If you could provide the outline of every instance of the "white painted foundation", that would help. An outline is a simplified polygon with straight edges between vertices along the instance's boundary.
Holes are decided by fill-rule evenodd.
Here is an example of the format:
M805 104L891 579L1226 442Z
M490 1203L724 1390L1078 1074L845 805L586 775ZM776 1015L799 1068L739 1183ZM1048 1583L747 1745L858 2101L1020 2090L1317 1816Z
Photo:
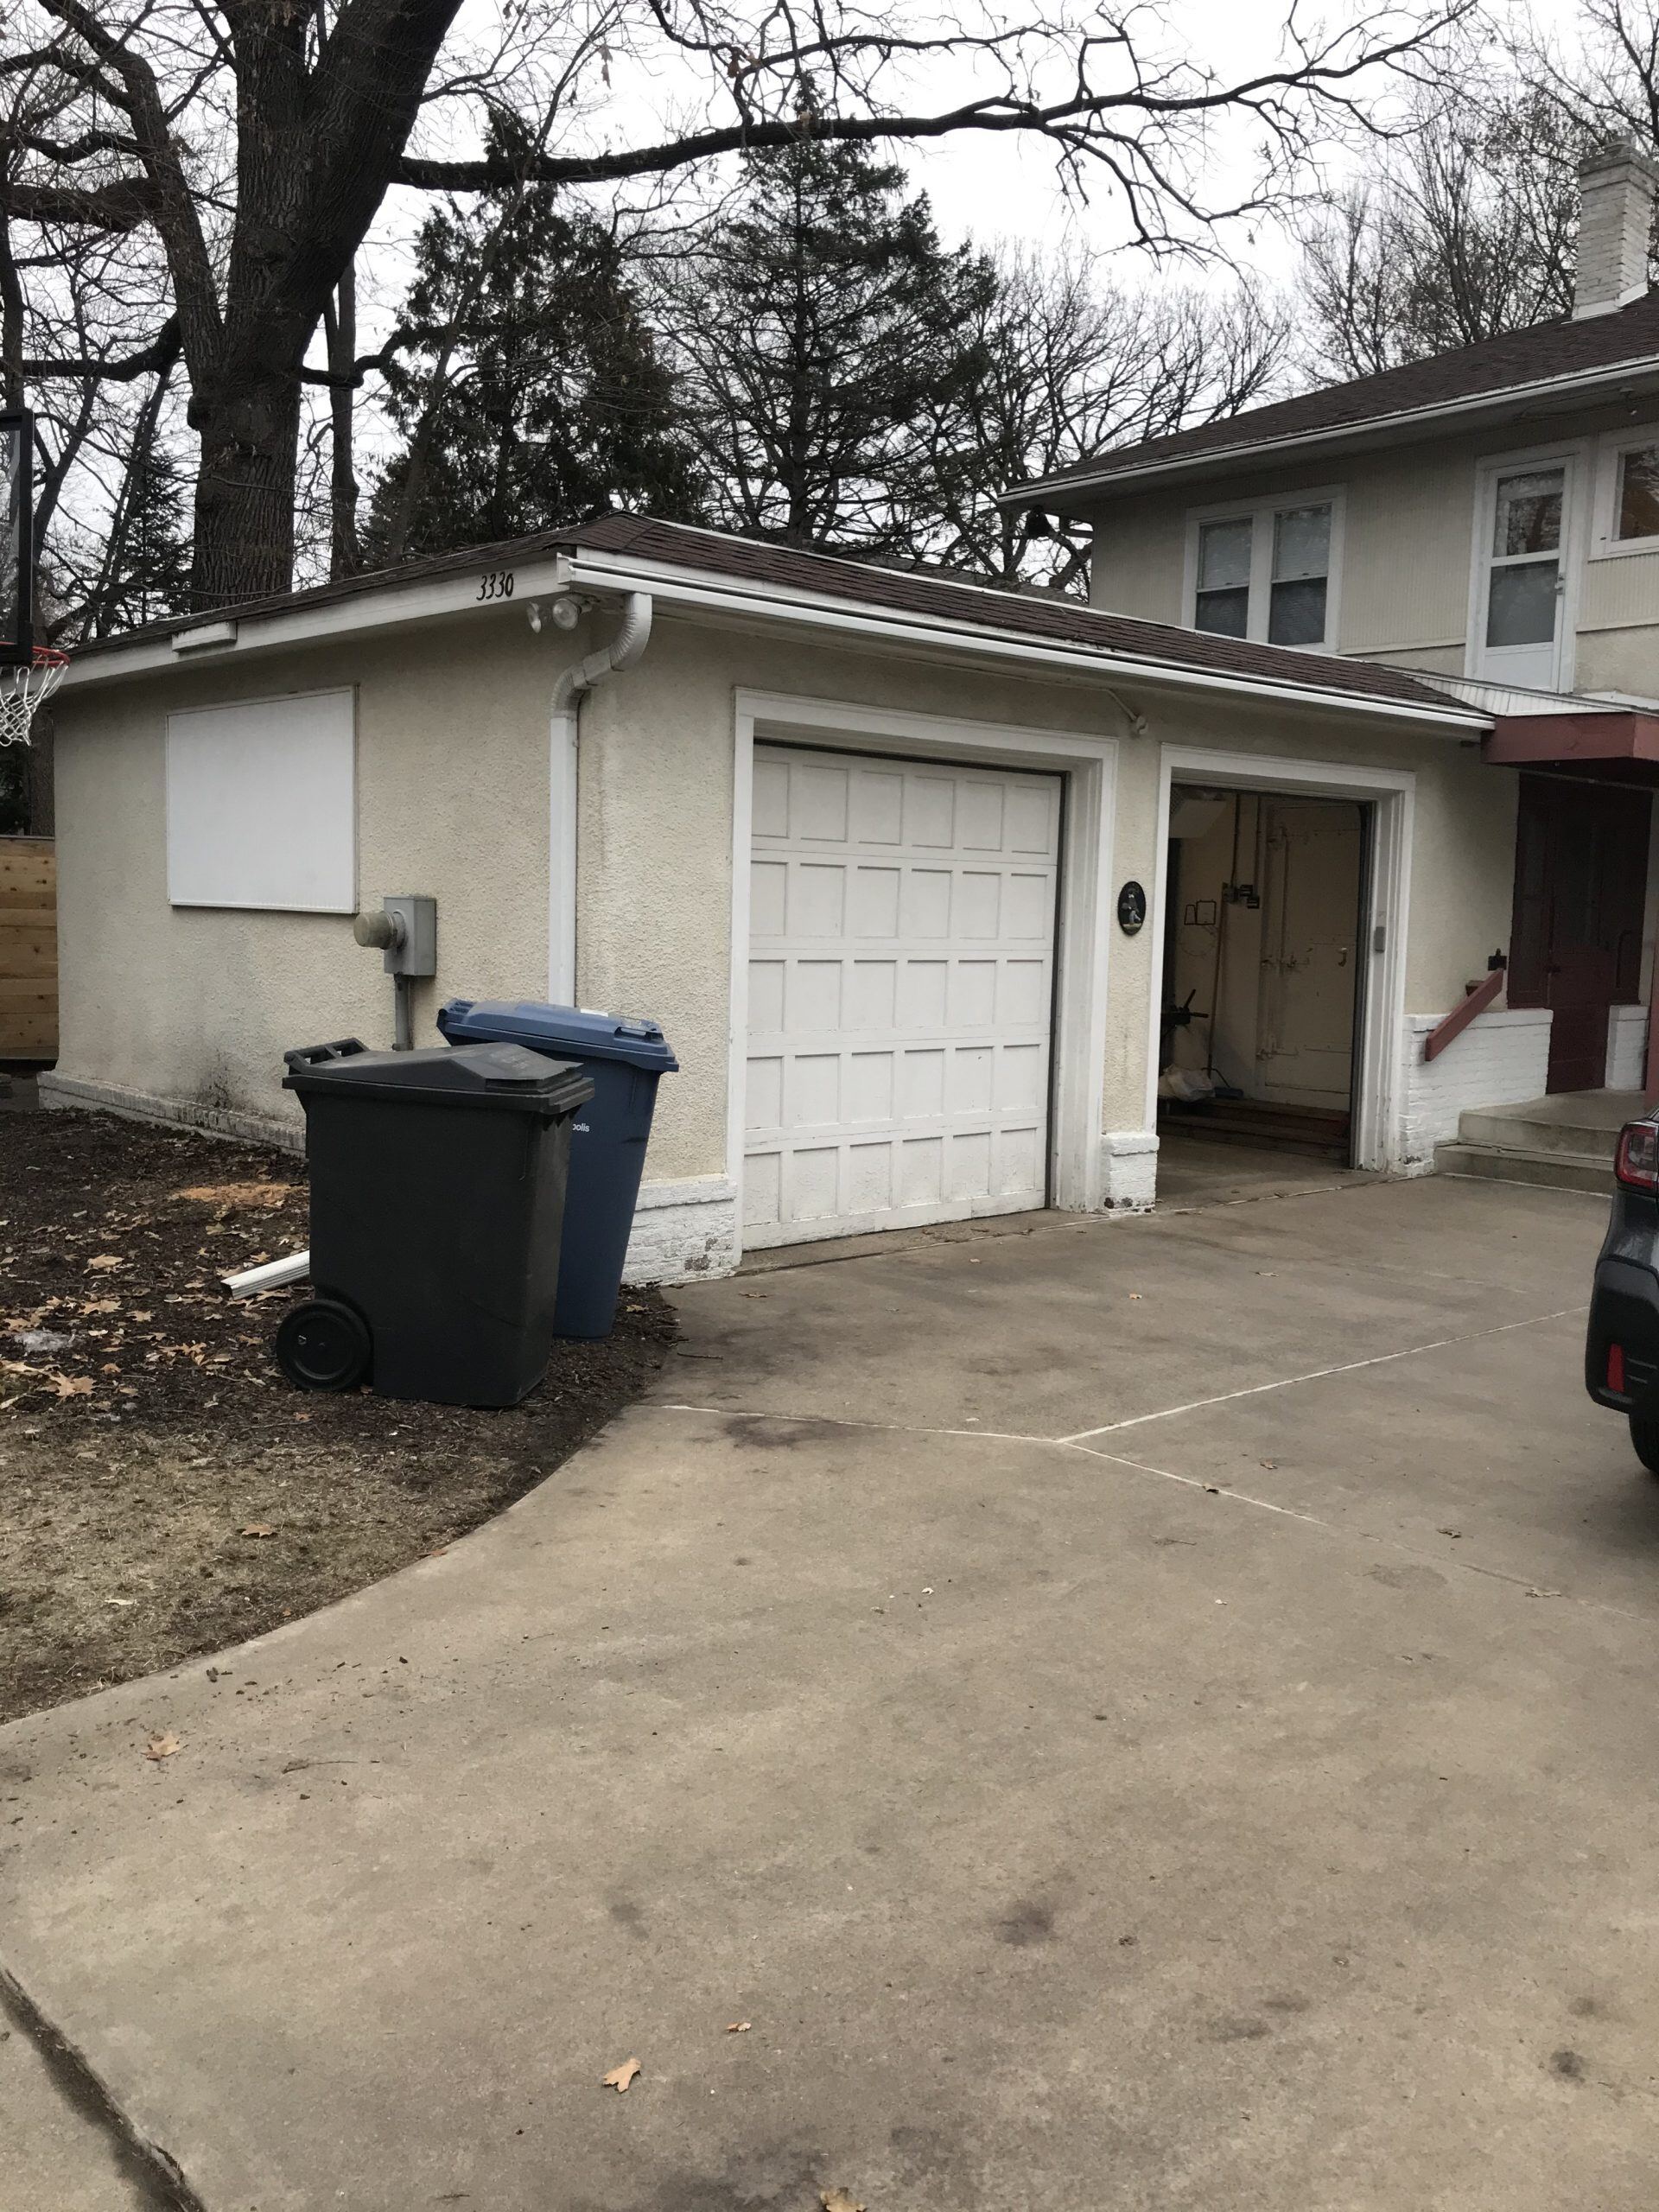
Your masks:
M1405 1024L1401 1173L1412 1176L1433 1172L1435 1145L1456 1139L1461 1114L1467 1109L1523 1103L1545 1095L1552 1015L1548 1009L1505 1009L1483 1013L1432 1063L1423 1062L1423 1045L1443 1015L1410 1015Z

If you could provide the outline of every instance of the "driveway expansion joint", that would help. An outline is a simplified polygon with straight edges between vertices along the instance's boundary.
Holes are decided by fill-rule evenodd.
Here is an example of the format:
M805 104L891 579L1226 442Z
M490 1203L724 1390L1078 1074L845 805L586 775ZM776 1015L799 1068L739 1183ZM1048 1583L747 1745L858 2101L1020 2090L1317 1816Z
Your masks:
M1083 1444L1093 1438L1242 1400L1356 1372L1537 1325L1584 1311L1580 1304L1478 1330L1463 1332L1362 1359L1338 1363L1144 1414L1052 1440L1065 1444Z
M0 2018L8 2012L44 2058L69 2100L89 2124L101 2131L117 2152L138 2165L148 2190L175 2212L210 2212L171 2155L141 2129L79 2047L47 2015L13 1973L0 1963Z

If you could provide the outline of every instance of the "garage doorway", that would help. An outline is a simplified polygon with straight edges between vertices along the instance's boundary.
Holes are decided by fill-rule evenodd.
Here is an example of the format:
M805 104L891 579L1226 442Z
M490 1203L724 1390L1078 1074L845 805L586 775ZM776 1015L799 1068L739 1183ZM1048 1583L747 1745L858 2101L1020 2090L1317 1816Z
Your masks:
M1065 779L1057 773L761 742L753 745L744 1084L744 1244L760 1247L1037 1208L1048 1203L1053 1032Z
M1172 781L1165 854L1163 990L1159 1050L1158 1123L1161 1147L1192 1139L1345 1166L1354 1164L1357 1095L1362 1060L1375 805L1345 796Z

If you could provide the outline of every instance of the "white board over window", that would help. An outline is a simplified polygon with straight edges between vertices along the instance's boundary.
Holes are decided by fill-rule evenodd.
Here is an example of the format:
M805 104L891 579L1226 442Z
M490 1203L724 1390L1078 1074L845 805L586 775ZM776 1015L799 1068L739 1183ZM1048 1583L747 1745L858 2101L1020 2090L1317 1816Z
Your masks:
M346 913L356 912L353 693L346 689L173 713L167 728L167 838L169 901L174 905Z

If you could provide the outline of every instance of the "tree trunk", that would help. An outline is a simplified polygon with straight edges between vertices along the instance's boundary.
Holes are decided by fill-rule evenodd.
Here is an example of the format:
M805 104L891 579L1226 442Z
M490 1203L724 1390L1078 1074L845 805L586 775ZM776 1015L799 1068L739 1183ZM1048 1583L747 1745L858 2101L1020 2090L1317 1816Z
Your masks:
M353 575L359 569L358 511L359 487L354 467L354 391L349 385L337 381L331 390L331 579ZM356 352L356 303L355 266L348 262L325 319L329 367L338 379L350 374Z
M294 499L301 408L298 363L285 371L266 360L230 373L193 399L188 415L201 440L200 471L196 487L191 596L194 608L207 609L233 601L287 592L291 588L295 545Z

